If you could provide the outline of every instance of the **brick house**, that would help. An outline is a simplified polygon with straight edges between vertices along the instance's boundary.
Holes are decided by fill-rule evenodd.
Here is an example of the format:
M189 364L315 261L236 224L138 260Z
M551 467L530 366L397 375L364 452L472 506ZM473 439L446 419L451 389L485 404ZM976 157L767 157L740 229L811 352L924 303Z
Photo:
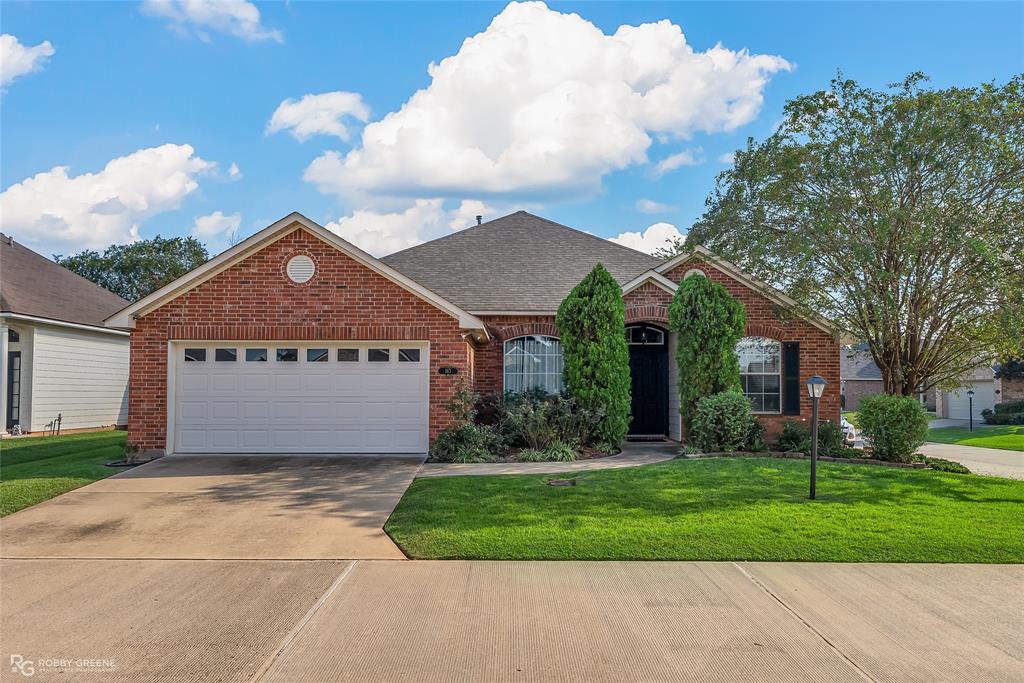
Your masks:
M562 390L562 354L554 319L560 300L599 262L623 285L633 387L633 435L640 438L680 438L674 333L667 329L667 308L675 289L683 278L702 274L725 286L747 308L747 334L739 348L743 388L771 433L786 420L809 421L810 405L802 381L816 373L833 385L821 401L821 418L836 421L839 416L839 346L836 334L826 321L793 315L791 300L703 249L664 261L522 211L377 259L300 214L293 213L106 320L107 326L131 330L129 440L152 454L220 452L424 452L438 432L452 423L445 405L462 386L484 393L542 388L552 392Z

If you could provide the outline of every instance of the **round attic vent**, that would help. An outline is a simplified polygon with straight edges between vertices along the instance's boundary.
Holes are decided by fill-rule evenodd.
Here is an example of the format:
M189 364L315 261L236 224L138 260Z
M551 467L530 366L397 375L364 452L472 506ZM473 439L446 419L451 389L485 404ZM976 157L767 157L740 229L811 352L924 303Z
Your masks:
M313 261L310 257L303 255L296 255L289 260L286 267L286 272L288 276L293 282L301 284L309 281L315 273L315 265Z

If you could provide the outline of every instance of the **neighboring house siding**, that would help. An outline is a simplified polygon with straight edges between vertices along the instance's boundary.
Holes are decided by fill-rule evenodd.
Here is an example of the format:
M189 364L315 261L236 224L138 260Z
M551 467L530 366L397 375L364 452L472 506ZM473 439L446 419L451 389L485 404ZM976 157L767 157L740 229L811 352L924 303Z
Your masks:
M453 422L445 407L465 378L472 382L471 350L455 318L352 259L303 229L297 229L205 282L138 319L131 338L131 387L128 439L146 449L165 449L168 401L167 390L168 340L417 340L430 342L429 439ZM284 273L286 261L298 254L306 254L316 263L317 273L310 282L300 285L291 282ZM437 367L448 366L459 368L459 375L439 375Z
M997 402L1004 402L1024 400L1024 379L1001 379L1001 393L997 398Z
M863 399L873 395L883 393L884 386L882 380L846 380L843 382L844 388L845 404L842 409L849 411L855 411L859 409L860 404Z
M60 413L62 430L126 424L128 407L129 341L126 337L61 327L36 326L32 336L31 375L31 431L40 431Z

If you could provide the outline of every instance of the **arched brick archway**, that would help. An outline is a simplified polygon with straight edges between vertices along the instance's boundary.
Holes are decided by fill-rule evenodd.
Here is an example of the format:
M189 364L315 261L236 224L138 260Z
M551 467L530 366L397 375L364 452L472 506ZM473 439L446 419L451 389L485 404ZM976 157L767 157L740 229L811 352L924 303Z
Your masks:
M640 322L653 322L667 324L667 306L655 304L627 306L625 310L625 324L630 324Z
M518 337L530 335L539 335L555 337L559 337L559 333L556 326L553 322L529 322L493 329L494 336L499 341L504 341Z
M778 341L783 341L786 335L782 328L764 323L748 323L745 328L744 336L749 337L762 337Z

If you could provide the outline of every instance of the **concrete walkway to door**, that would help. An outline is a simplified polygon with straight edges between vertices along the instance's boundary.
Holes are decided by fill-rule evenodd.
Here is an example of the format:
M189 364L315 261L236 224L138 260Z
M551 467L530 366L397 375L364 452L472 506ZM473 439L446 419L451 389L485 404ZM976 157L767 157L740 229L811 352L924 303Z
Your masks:
M421 465L421 457L379 456L347 456L207 455L203 456L169 456L84 487L4 518L0 526L0 546L6 558L257 559L404 559L404 555L381 529Z

